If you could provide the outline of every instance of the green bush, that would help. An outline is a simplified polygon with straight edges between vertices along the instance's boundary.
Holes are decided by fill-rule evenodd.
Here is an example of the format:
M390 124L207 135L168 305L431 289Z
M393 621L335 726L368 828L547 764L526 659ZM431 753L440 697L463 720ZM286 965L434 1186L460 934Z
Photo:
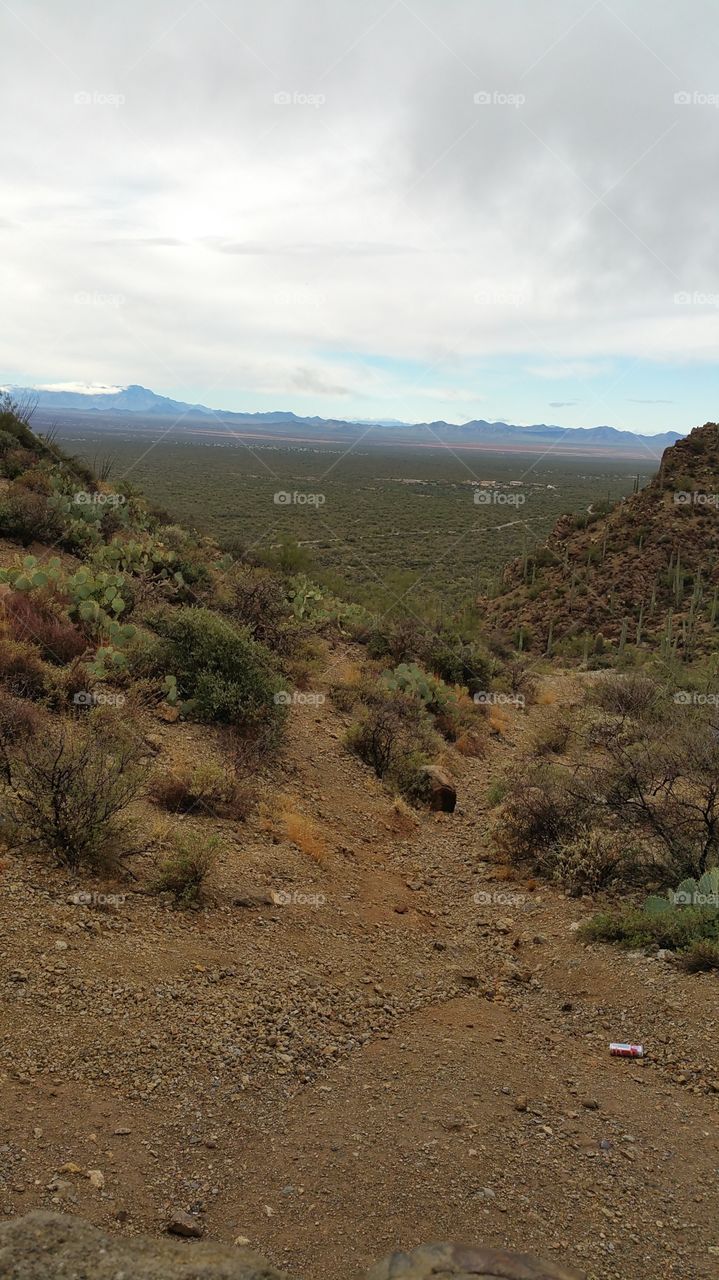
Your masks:
M227 619L205 608L185 607L151 615L146 622L165 641L164 670L175 675L179 696L185 700L184 713L202 721L214 721L230 724L244 731L261 731L273 739L277 738L286 715L286 708L274 699L283 687L273 656L265 647L253 640L246 628L236 627Z
M642 948L653 945L674 951L684 951L697 942L719 942L719 911L713 908L688 907L678 911L655 912L633 907L620 911L598 913L581 926L579 933L581 939L588 941L601 941L617 943L632 949Z
M205 881L215 862L219 841L217 837L209 837L188 831L173 836L173 848L170 854L159 862L157 875L152 886L156 893L171 892L179 906L189 906L200 901Z

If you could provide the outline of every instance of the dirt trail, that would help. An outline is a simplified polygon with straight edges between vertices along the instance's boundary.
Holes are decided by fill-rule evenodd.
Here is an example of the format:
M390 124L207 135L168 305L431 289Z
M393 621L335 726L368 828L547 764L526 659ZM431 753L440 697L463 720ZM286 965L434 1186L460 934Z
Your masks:
M327 853L318 863L255 824L237 831L217 884L217 905L198 915L168 911L153 900L134 896L109 915L69 906L62 876L12 860L0 909L10 959L2 977L3 1153L0 1188L3 1215L39 1206L64 1208L118 1229L159 1231L168 1204L200 1211L209 1234L228 1241L241 1234L287 1271L310 1280L349 1280L390 1248L440 1237L527 1248L583 1266L591 1280L705 1280L719 1272L717 979L681 975L659 960L578 945L572 928L594 905L499 878L488 859L487 786L514 759L514 743L545 715L542 706L517 715L485 760L456 759L460 803L454 816L425 815L414 825L396 814L378 782L342 746L344 723L328 699L323 705L293 707L290 750L274 782L327 838ZM271 887L295 894L288 907L237 908L230 904L238 891ZM642 1064L609 1058L609 1039L644 1040L649 1055ZM552 682L561 699L577 696L571 679ZM102 1171L101 1188L85 1175L89 1168Z

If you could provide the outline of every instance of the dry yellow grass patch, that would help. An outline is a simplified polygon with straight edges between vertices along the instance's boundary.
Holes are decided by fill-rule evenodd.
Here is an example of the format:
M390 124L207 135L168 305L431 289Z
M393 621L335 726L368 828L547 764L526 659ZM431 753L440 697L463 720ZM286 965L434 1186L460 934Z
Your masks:
M295 802L289 797L281 797L275 814L267 806L263 806L259 823L260 829L294 843L305 855L320 863L328 852L327 843L313 820L295 807Z
M509 726L511 717L509 712L503 705L497 704L492 704L489 709L487 719L490 730L503 735L507 730Z
M486 749L486 739L474 730L467 730L459 736L453 745L460 754L467 757L481 758L485 755Z
M554 705L557 700L557 694L556 689L547 686L540 689L535 697L536 705L541 706L547 706Z
M359 665L351 661L348 660L337 663L332 670L332 682L337 684L353 686L358 684L362 676L362 671Z

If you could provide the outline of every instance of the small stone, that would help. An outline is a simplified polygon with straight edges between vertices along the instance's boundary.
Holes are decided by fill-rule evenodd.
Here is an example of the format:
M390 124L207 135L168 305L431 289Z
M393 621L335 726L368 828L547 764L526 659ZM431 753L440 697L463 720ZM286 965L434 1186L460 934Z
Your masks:
M187 1238L201 1238L204 1233L204 1227L197 1219L184 1211L178 1209L172 1211L169 1216L165 1228L168 1233Z

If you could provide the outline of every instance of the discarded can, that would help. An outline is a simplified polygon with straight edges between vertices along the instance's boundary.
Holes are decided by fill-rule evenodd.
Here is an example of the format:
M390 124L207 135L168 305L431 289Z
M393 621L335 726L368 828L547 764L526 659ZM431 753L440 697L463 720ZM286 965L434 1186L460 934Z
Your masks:
M612 1056L616 1056L632 1058L644 1058L644 1048L642 1045L625 1043L610 1043L609 1049Z

